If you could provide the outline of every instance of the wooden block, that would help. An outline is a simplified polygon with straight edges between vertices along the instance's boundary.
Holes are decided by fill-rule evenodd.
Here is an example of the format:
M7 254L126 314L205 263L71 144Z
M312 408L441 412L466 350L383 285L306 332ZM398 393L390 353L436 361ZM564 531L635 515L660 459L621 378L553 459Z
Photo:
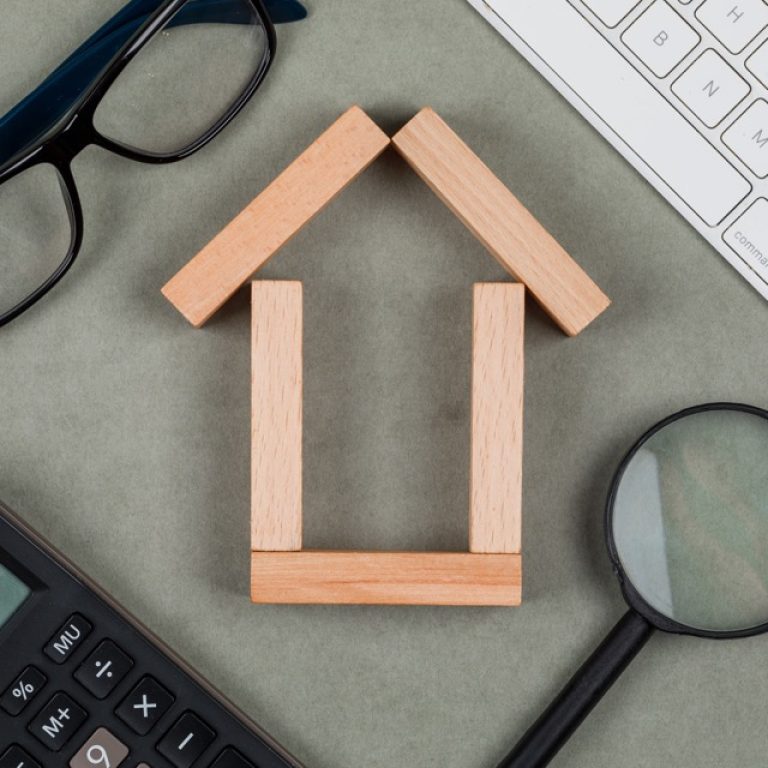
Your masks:
M215 312L279 249L373 161L389 145L389 139L359 107L353 107L345 113L293 162L243 211L163 287L162 293L192 324L199 327Z
M574 336L610 305L610 301L590 278L507 188L433 110L426 108L421 111L395 135L392 141L397 150L438 196L486 247L506 270L524 284L565 333Z
M302 284L298 282L255 281L252 285L252 515L251 523L252 550L300 550L302 545L302 359L303 307Z
M524 318L525 288L521 284L503 283L482 283L474 285L472 364L472 410L469 537L469 550L478 553L519 553L521 546L521 518L523 423Z
M521 555L506 555L457 553L385 552L303 552L252 552L252 600L257 603L324 604L376 604L516 606L521 602Z

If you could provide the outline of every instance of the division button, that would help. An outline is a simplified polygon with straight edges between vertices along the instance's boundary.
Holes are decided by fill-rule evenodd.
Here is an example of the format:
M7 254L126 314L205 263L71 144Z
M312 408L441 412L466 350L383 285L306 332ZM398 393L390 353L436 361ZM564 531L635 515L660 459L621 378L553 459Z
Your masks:
M69 762L70 768L116 768L124 762L129 753L129 749L108 730L104 727L97 729L94 733Z
M139 735L146 735L159 721L170 708L174 702L174 697L152 677L146 675L128 695L116 710L117 716Z
M157 746L158 751L165 757L177 768L189 768L198 759L214 740L216 735L209 726L192 713L187 712L181 717Z
M0 768L41 768L40 764L32 758L22 749L18 746L14 745L4 752L0 758Z
M45 654L57 664L64 664L88 636L94 627L80 614L74 614L56 633L50 640L44 649Z
M0 699L0 707L12 716L18 716L36 696L47 681L46 676L34 667L28 666L13 682L5 692Z
M97 698L102 699L106 698L125 677L133 667L133 660L129 657L111 640L105 640L91 653L85 661L76 671L74 675L75 679Z
M29 725L28 729L42 744L52 751L57 752L66 745L86 720L89 714L65 694L60 692L55 695L46 706Z

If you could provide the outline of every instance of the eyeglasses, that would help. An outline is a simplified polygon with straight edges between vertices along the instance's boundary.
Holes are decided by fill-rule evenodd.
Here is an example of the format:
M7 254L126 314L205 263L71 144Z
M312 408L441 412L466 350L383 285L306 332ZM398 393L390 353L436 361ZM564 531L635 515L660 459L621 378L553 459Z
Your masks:
M63 62L36 89L0 119L0 326L12 321L46 294L72 266L83 240L83 215L70 162L91 143L127 158L148 163L169 163L188 157L211 141L239 112L261 84L274 58L276 41L273 23L302 19L307 13L297 0L221 0L132 0Z

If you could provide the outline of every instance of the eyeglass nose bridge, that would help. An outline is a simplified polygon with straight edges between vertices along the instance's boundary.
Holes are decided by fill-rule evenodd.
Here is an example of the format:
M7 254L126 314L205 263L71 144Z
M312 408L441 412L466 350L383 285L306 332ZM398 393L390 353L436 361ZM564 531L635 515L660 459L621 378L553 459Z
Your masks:
M53 140L50 148L57 161L67 165L88 146L94 143L94 135L92 123L92 116L89 111L75 114L59 132Z

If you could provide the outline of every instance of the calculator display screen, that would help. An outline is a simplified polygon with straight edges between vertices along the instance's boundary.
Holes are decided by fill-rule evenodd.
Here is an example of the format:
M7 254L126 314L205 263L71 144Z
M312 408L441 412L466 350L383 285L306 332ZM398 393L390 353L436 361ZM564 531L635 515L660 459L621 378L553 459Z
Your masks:
M30 588L21 581L6 568L0 565L0 626L1 628L27 598L31 592Z

